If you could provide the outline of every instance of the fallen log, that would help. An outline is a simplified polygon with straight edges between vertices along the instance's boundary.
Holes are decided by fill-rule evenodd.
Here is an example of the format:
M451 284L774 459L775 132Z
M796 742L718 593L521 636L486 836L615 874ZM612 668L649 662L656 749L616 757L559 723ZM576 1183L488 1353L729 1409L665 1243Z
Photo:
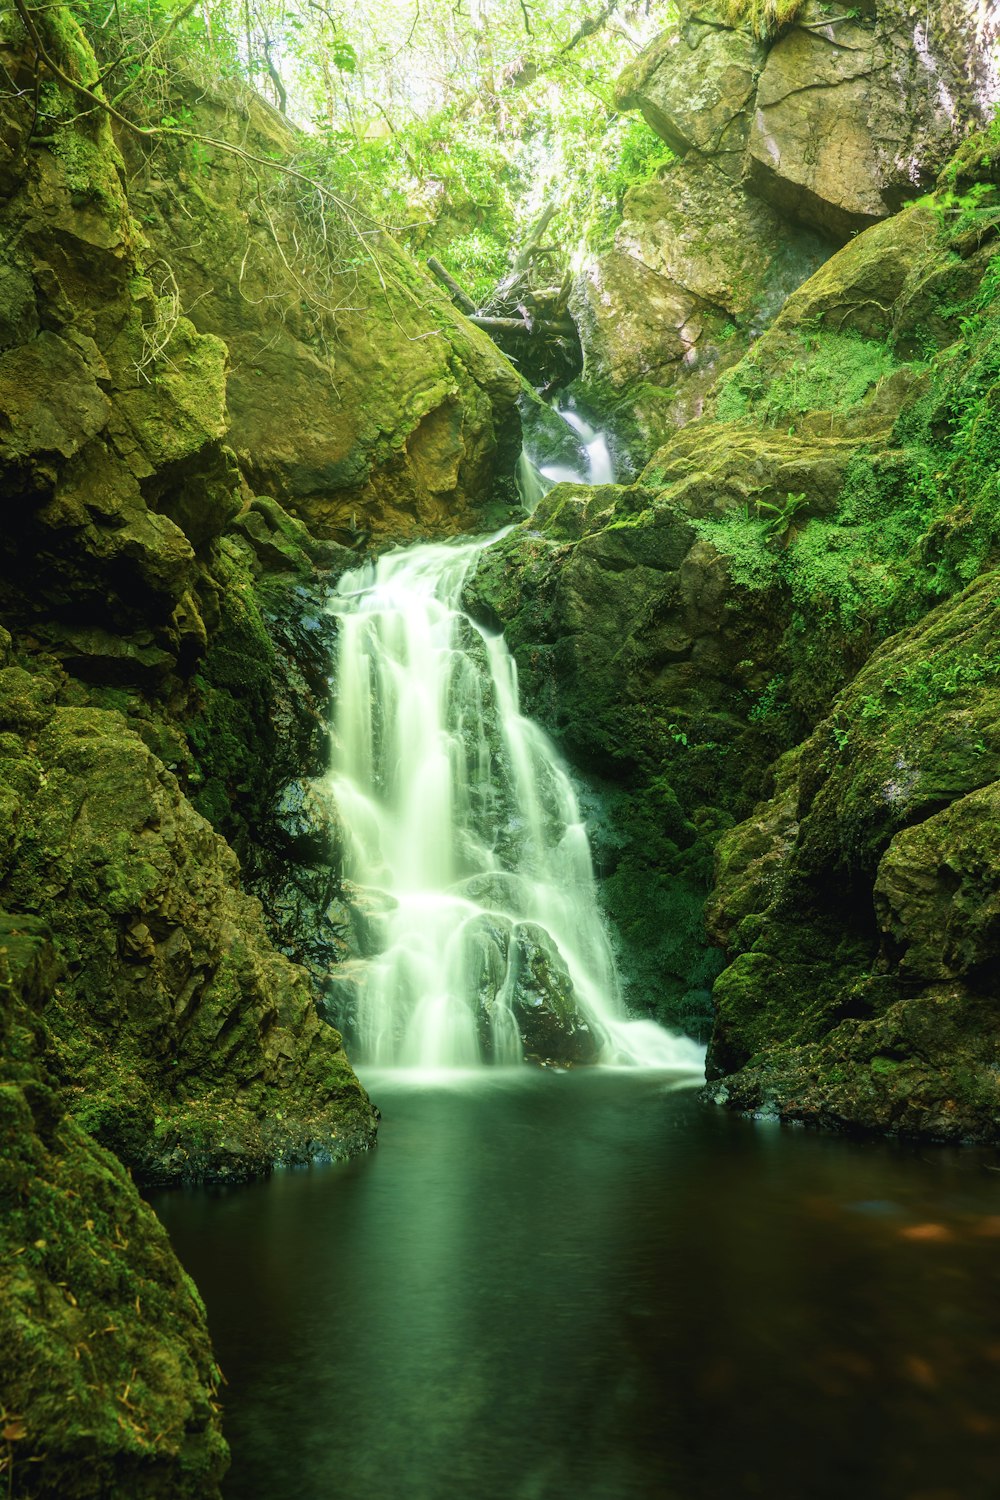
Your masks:
M568 320L553 321L542 318L536 318L529 322L522 318L490 316L470 314L469 319L474 325L488 332L530 334L536 331L541 334L574 335L576 331L574 324Z
M455 302L463 312L468 315L475 314L478 309L474 301L449 272L445 268L437 258L432 256L426 262L428 268L435 277L447 288Z

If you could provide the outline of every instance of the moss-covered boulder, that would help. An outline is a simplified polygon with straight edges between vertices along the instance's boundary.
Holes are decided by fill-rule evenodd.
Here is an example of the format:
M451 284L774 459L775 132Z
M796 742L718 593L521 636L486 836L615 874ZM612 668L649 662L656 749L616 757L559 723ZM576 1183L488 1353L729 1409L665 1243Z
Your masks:
M354 544L371 535L389 541L486 529L516 498L511 479L520 445L519 377L490 339L457 313L442 290L386 235L374 235L320 187L278 174L262 184L235 153L202 147L195 162L181 144L146 162L123 135L134 173L129 194L155 252L173 268L200 333L220 337L230 351L228 440L253 491L273 495L318 534ZM209 139L236 142L258 156L291 162L304 146L291 127L253 95L238 98L208 78L175 76L174 114L186 112Z
M125 167L104 113L80 112L78 94L57 78L45 83L46 135L27 140L32 119L30 51L11 12L0 23L0 48L9 75L23 85L1 104L3 137L10 149L9 188L0 207L0 223L11 252L1 294L6 300L0 371L0 476L8 506L0 554L0 604L9 623L39 627L81 675L151 685L167 676L199 632L193 624L196 551L218 535L241 502L239 476L224 449L226 348L178 316L177 303L145 274L150 254L139 232L124 182ZM87 81L97 68L71 13L56 7L39 14L43 40L69 79ZM109 635L128 644L114 648Z
M1000 577L991 572L877 652L838 700L834 712L784 767L775 798L722 840L710 916L732 960L715 985L717 1020L708 1063L716 1097L795 1118L937 1138L993 1141L1000 1138L1000 1095L995 1084L1000 1035L990 1014L1000 949L995 890L996 792L1000 755L994 712L998 658L993 623L1000 598Z
M715 161L692 156L661 169L654 179L629 191L613 248L591 260L577 281L572 303L584 348L584 368L574 387L575 398L610 422L621 463L649 454L677 428L698 415L714 379L746 352L749 329L765 325L787 297L830 253L831 246L817 236L785 224L767 205L748 195Z
M238 862L224 842L183 798L175 780L119 715L109 710L53 707L44 684L15 667L0 673L0 722L25 738L7 734L0 773L19 801L19 834L3 887L8 906L49 916L68 972L48 1015L59 1078L70 1092L74 1111L95 1135L150 1181L238 1179L267 1170L273 1162L341 1157L372 1142L374 1115L344 1056L337 1033L320 1021L306 976L272 949L256 901L240 892Z
M202 1500L217 1497L228 1456L220 1432L219 1371L213 1359L202 1301L173 1254L167 1235L119 1162L92 1139L69 1113L51 1068L47 1016L62 977L46 925L36 918L0 916L0 1233L4 1260L0 1280L0 1332L4 1350L0 1394L4 1422L0 1463L9 1495L140 1500L167 1495Z
M874 891L876 914L889 951L893 952L902 974L932 981L981 974L995 964L1000 947L1000 784L994 783L953 802L941 812L896 835L879 864Z

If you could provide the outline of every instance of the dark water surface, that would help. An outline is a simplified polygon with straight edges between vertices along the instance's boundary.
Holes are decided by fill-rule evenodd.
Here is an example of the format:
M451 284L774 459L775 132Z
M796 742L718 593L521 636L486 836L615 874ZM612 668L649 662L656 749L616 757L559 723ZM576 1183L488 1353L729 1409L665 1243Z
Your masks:
M234 1462L226 1493L234 1500L742 1500L996 1500L1000 1495L1000 1177L989 1156L864 1145L737 1119L652 1075L598 1072L552 1075L523 1070L442 1088L368 1079L384 1117L377 1151L348 1165L290 1173L242 1190L156 1195L155 1205L204 1296L227 1386L225 1419Z

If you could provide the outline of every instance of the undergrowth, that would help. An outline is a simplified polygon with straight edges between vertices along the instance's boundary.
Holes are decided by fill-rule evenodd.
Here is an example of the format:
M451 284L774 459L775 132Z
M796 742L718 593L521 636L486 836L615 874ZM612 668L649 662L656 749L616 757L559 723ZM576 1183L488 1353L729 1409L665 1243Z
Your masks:
M725 516L697 521L696 528L726 559L733 584L748 590L781 592L791 622L784 641L789 667L772 702L758 704L758 719L780 714L790 700L810 716L841 687L881 641L910 624L1000 561L1000 254L993 259L959 321L961 338L920 367L926 371L927 391L897 419L891 447L872 451L860 446L846 468L834 514L805 516L810 497L789 494L781 505L746 506ZM825 410L849 414L899 365L891 347L850 334L824 334L813 342L811 362L806 355L769 373L752 354L723 381L717 409L720 418L785 425L806 411Z
M900 366L887 345L855 334L808 331L795 334L801 349L800 357L789 364L783 363L778 374L767 369L758 354L752 353L719 381L715 413L721 421L740 421L751 417L768 425L784 425L796 416L815 411L829 411L844 416L858 407L878 384Z

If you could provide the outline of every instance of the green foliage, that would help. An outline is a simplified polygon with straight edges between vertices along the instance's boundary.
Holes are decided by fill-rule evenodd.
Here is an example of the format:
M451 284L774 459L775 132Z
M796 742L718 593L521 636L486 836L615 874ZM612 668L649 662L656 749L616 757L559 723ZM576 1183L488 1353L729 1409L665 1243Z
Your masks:
M1000 674L1000 663L977 652L959 655L945 654L908 663L897 675L886 682L881 695L867 695L860 700L860 716L863 721L881 720L898 717L900 710L920 717L958 698L964 699L970 689L994 682Z
M627 190L669 160L669 151L639 118L619 118L613 107L613 82L635 45L656 33L672 13L674 0L658 0L642 9L628 1L595 19L582 16L573 0L542 0L528 7L504 0L469 15L442 0L387 0L377 8L296 0L212 0L197 8L184 0L117 0L112 16L99 0L79 0L74 9L96 50L108 98L143 124L183 131L187 126L172 97L171 78L177 69L209 85L218 78L240 78L266 95L307 132L300 166L336 194L362 233L374 223L388 226L416 254L438 253L480 304L504 274L525 228L548 202L556 208L550 242L563 262L579 242L604 243L614 231ZM204 147L189 142L193 166L204 166Z
M673 152L639 115L611 117L601 138L595 143L584 138L580 143L582 151L576 155L587 165L568 193L564 212L568 215L589 188L589 196L581 203L584 227L582 238L588 249L597 252L609 248L622 217L626 195L631 188L649 181L655 174L674 160Z
M805 0L725 0L725 12L732 25L747 26L757 38L768 38L793 21L803 7Z
M723 421L745 420L749 415L770 425L785 425L790 418L817 410L846 414L857 408L876 385L900 366L887 345L849 333L815 331L795 335L801 347L800 357L769 371L754 352L719 380L715 414Z
M1000 258L990 261L977 291L957 313L961 337L919 368L925 389L896 422L893 449L873 456L860 447L846 467L835 511L808 517L808 495L697 521L697 530L726 557L735 584L762 593L779 589L792 621L783 646L788 658L783 693L807 716L814 717L884 638L916 622L934 603L961 590L1000 556ZM809 333L794 343L769 339L724 380L718 413L732 419L787 424L806 411L829 410L845 415L861 410L883 379L900 367L891 348L851 335ZM952 686L946 678L926 681L918 674L900 686L901 701L946 701ZM980 670L973 660L955 680L956 688L969 686L968 672ZM751 714L763 724L772 711L770 698Z

